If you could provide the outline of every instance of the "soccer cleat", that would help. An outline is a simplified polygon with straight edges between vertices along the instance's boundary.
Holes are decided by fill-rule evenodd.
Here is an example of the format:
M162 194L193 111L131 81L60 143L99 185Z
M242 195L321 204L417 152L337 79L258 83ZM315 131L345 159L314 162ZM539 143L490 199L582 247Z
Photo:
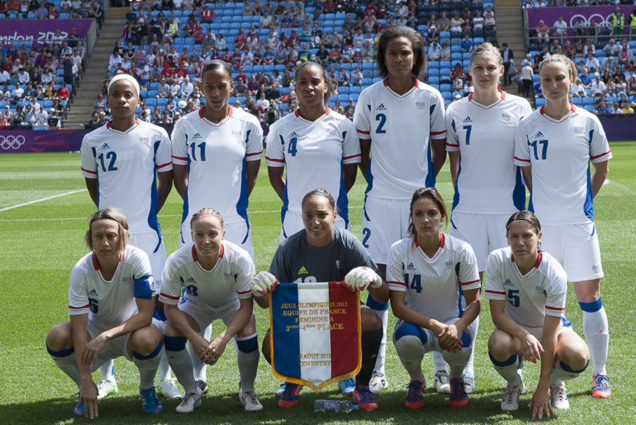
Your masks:
M174 379L166 379L160 383L158 388L157 393L168 399L181 399L183 396L176 386Z
M475 386L474 381L474 377L472 373L468 372L464 372L463 374L463 378L465 385L465 389L467 394L471 394L474 390Z
M298 396L304 386L296 384L290 383L286 383L285 388L280 398L278 403L280 407L292 407L298 403Z
M85 411L85 406L83 401L78 408L77 405L77 403L74 407L74 414L80 416L86 416Z
M517 374L519 375L521 382L521 389L520 394L523 395L527 394L528 390L528 389L525 385L523 379L523 373L521 368L518 368L517 370Z
M389 388L388 382L384 373L374 372L370 380L369 386L369 390L374 394L378 394L385 390Z
M356 385L355 380L354 378L349 378L338 382L338 386L340 391L342 395L347 396L352 396L356 389Z
M101 399L110 395L114 394L118 394L118 389L117 385L115 381L101 380L96 384L98 392L97 399Z
M188 413L193 412L196 408L201 406L201 398L199 393L194 393L184 394L184 396L181 403L177 406L176 411L180 413Z
M425 383L423 381L411 380L408 386L407 394L405 400L405 404L407 408L413 409L417 409L423 407L424 403L423 392Z
M450 394L451 388L450 390L449 376L446 371L436 371L435 374L435 382L434 386L437 393L443 393Z
M564 410L569 409L570 406L566 391L566 388L564 382L562 382L559 384L550 386L550 391L551 403L552 407Z
M455 378L450 380L450 388L451 390L449 398L449 404L453 407L465 407L468 403L468 396L466 392L466 384L462 378Z
M524 386L523 382L519 385L512 385L508 384L505 390L504 396L501 403L501 410L506 411L514 411L519 409L519 396L521 392L521 388Z
M208 384L206 381L202 380L196 380L196 384L199 391L199 394L202 395L208 393Z
M240 388L239 391L239 399L244 407L246 411L259 411L263 409L263 407L259 401L257 395L255 391L247 391L243 392Z
M154 386L150 388L145 390L139 390L142 399L143 407L143 411L146 413L160 413L162 410L162 406L159 400Z
M612 396L612 394L608 384L609 378L607 375L601 375L600 373L593 377L593 383L592 396L596 398L608 398Z
M280 398L284 392L286 387L286 383L284 381L277 390L276 389L275 396Z
M358 386L353 395L353 400L357 403L360 410L368 410L366 411L376 410L378 407L377 403L373 400L373 395L369 389L369 386L362 385L358 385Z

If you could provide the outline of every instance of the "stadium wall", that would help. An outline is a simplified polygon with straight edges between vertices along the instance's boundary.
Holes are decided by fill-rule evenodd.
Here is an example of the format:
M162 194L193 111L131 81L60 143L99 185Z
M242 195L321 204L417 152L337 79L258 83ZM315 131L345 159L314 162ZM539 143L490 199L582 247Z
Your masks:
M93 23L93 19L73 19L51 20L6 20L5 18L0 26L0 43L7 45L13 41L17 46L24 42L31 42L34 47L40 48L46 43L51 42L57 29L61 29L61 37L66 38L71 32L72 28L75 28L79 38L82 39L88 36L90 28Z
M10 130L0 131L0 154L42 152L79 152L84 135L94 130L88 129L81 130L58 130L44 131L22 130ZM611 115L597 115L605 130L609 141L633 141L636 133L636 114L613 114ZM162 124L161 126L171 135L173 124Z
M599 27L608 27L612 29L611 16L614 12L616 7L619 7L625 16L625 24L623 30L623 35L628 36L630 31L629 17L634 10L634 5L625 6L599 6L569 7L565 8L559 7L548 7L536 9L526 9L528 20L528 28L535 29L538 25L541 19L549 27L551 28L561 14L564 20L568 25L567 33L570 37L575 34L572 28L578 17L582 17L586 26L591 22L595 22Z

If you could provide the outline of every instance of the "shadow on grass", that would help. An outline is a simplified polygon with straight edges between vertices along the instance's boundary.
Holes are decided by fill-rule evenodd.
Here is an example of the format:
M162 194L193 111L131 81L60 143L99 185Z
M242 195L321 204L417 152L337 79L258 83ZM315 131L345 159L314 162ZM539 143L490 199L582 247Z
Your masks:
M358 423L379 423L419 424L424 421L430 424L446 423L453 424L490 424L509 420L530 421L529 396L522 396L520 410L511 414L502 412L499 407L502 394L501 390L477 391L471 395L469 405L465 408L451 408L448 403L448 395L435 393L433 389L426 389L424 397L425 407L415 411L407 409L404 405L405 392L392 391L375 397L380 409L372 412L355 411L348 414L331 412L313 413L313 402L318 399L345 399L336 391L328 391L317 394L306 390L301 393L298 405L285 409L278 407L278 400L273 393L264 393L259 397L265 409L260 412L244 412L236 393L216 394L205 394L202 399L202 406L189 414L178 414L175 410L180 400L162 400L163 412L156 415L143 414L140 397L116 395L102 400L99 407L99 417L95 422L74 416L72 411L75 398L59 398L29 403L5 405L0 408L0 423L13 424L74 424L81 423L118 424L238 424L242 425L284 423L299 425L303 424Z

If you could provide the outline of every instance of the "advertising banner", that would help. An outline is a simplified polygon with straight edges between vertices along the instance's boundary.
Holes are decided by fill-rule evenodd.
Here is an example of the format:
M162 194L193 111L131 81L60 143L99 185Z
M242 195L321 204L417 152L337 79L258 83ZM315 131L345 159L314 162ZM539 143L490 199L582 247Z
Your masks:
M64 39L69 35L74 27L79 39L85 38L93 19L63 19L51 20L47 19L39 20L9 20L5 19L0 26L0 44L8 45L11 41L18 45L28 41L32 42L34 47L40 48L44 44L50 42L58 29L61 29L61 35Z

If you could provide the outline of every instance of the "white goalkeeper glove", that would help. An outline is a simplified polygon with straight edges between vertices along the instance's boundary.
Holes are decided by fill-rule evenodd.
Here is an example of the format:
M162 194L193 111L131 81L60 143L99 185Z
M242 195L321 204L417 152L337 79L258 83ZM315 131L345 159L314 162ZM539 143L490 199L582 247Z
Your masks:
M266 271L262 271L255 275L250 281L250 287L254 296L256 297L260 297L266 294L274 291L279 283L275 276L270 273Z
M348 273L345 278L345 284L351 289L357 291L363 291L369 286L372 288L379 288L382 284L382 278L373 270L367 267L357 267Z

